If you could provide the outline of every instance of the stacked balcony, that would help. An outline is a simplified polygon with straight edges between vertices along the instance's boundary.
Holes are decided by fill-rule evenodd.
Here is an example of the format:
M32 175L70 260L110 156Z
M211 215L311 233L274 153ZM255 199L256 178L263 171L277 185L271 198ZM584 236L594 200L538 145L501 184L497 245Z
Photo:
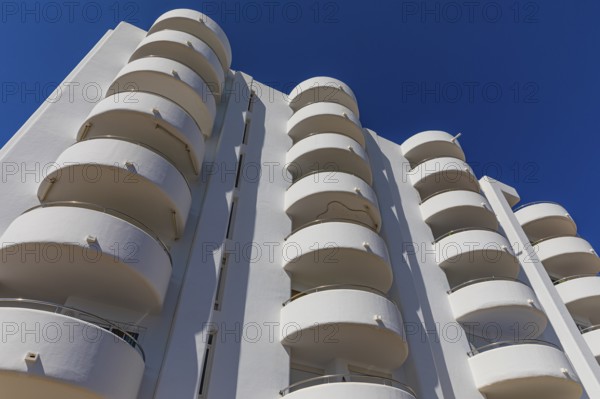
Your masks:
M379 234L382 222L377 197L372 187L372 174L365 146L365 137L358 116L358 107L352 91L339 80L321 77L302 82L290 95L290 106L294 112L287 125L288 134L294 143L287 155L289 173L293 181L285 196L285 210L292 222L292 233L285 239L286 255L283 265L298 292L285 302L281 314L281 343L290 349L293 361L325 368L338 361L390 373L403 364L408 354L401 315L396 305L385 296L392 283L392 271L385 241ZM290 387L283 390L281 394L296 398L344 397L349 390L356 389L372 398L414 398L413 393L392 379L379 376L353 376L335 373L308 381L297 381Z
M550 202L537 202L515 209L515 215L529 239L539 259L553 281L561 298L580 329L594 356L600 361L600 316L598 309L600 305L600 259L591 245L577 234L577 226L565 208L558 204Z
M200 174L206 139L211 135L217 108L231 61L231 49L223 31L207 16L191 10L174 10L163 15L155 23L108 88L106 98L97 104L74 135L77 141L60 155L53 169L38 187L37 194L40 204L17 217L3 233L0 274L5 291L17 297L31 297L29 301L0 301L0 311L4 320L50 323L59 327L74 322L84 333L95 325L97 340L76 339L68 345L52 345L28 335L0 345L0 381L10 397L113 398L136 398L144 367L143 353L137 344L131 346L133 338L113 327L110 322L77 309L65 310L64 303L90 303L108 319L114 316L111 309L142 316L161 312L172 270L169 247L183 235L192 201L191 185ZM33 378L23 385L23 374ZM47 307L55 307L55 313L48 313Z
M439 266L445 273L451 288L447 294L455 318L464 328L473 349L469 354L475 383L480 392L491 398L574 398L581 393L580 385L570 380L574 374L561 350L536 339L543 333L547 325L547 318L532 289L517 278L521 267L508 241L500 231L497 218L486 198L480 192L479 185L456 138L442 131L427 131L415 135L404 142L400 148L408 164L409 180L421 198L420 209L424 221L431 229L436 260ZM544 359L549 363L527 358L533 354ZM566 375L560 373L561 367L568 371Z

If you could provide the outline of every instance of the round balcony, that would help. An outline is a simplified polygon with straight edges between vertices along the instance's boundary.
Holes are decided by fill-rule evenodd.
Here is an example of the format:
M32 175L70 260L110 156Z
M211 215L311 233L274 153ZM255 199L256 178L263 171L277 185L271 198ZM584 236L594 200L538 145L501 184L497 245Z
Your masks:
M552 237L565 236L575 236L577 233L577 228L575 223L571 218L565 208L558 204L550 202L538 202L527 204L515 209L514 214L530 241L534 242Z
M512 251L510 244L507 239L495 231L476 228L472 229L468 228L451 232L439 238L434 242L436 261L445 272L452 287L471 280L489 277L501 277L516 278L520 267L519 263Z
M600 362L600 325L595 325L582 330L583 337L586 342L592 353L595 357L598 362Z
M148 31L148 35L165 30L172 30L184 32L193 35L207 44L216 54L221 64L224 71L228 72L231 64L232 54L230 44L224 32L216 22L206 15L194 10L186 9L176 9L165 13L159 17Z
M600 323L600 312L597 311L600 309L600 276L596 275L584 275L580 276L573 276L562 279L555 282L556 288L563 302L574 317L581 318L589 321L594 324Z
M148 147L162 155L174 164L185 176L192 177L199 175L204 157L205 148L204 137L192 117L175 103L163 97L150 93L136 92L134 101L124 101L124 96L118 94L104 99L95 106L78 132L77 140L81 141L95 138L115 138L141 144Z
M313 103L326 102L337 103L349 109L359 118L359 111L356 98L353 92L348 85L337 79L329 77L315 77L306 80L297 85L289 94L289 100L290 106L295 112L304 107Z
M291 275L294 280L307 286L315 286L335 284L355 284L368 286L386 292L392 286L392 271L386 245L383 239L369 227L352 221L344 220L329 220L321 221L317 220L295 231L287 237L284 246L284 269Z
M287 131L292 140L296 143L312 134L319 133L338 133L349 137L356 141L364 148L365 146L365 139L359 119L351 110L339 104L331 103L315 103L306 106L296 112L289 120L287 126Z
M532 289L518 280L506 278L484 278L466 282L453 288L449 293L449 298L455 319L460 323L466 326L468 332L485 339L493 341L511 339L537 338L543 333L547 325L547 318Z
M534 250L548 273L554 277L561 278L577 275L590 274L595 274L600 272L600 259L591 246L587 241L579 237L556 237L532 243Z
M47 300L64 304L68 298L80 298L145 313L156 313L160 311L171 275L171 259L166 247L148 230L140 223L114 211L97 209L92 204L45 204L26 212L14 220L0 238L2 262L0 266L0 278L5 289L15 295Z
M0 299L0 317L6 326L0 346L0 384L2 388L2 396L8 398L28 398L97 399L106 398L110 399L133 398L137 397L144 370L143 352L133 337L124 335L128 342L107 330L118 331L118 327L109 322L87 313L57 305L36 301ZM72 317L66 314L78 314L81 318Z
M174 102L184 109L194 120L204 135L211 136L214 119L216 115L216 104L215 99L209 87L199 75L188 67L178 62L169 59L157 57L150 57L136 60L129 63L120 71L108 90L109 95L119 95L124 97L123 101L136 102L137 92L144 92L153 93L166 98Z
M336 358L342 358L352 362L372 365L379 368L392 370L401 366L408 355L408 346L404 336L403 321L400 313L396 306L381 293L364 287L338 287L334 286L317 288L300 294L286 302L281 312L281 340L283 345L292 349L296 358L318 364L326 364Z
M426 131L416 134L407 139L401 146L401 150L404 156L413 168L426 160L437 158L444 158L449 157L465 161L465 155L463 151L455 137L443 131Z
M291 175L294 181L318 170L330 170L352 174L358 176L369 184L372 184L372 174L368 156L365 151L358 142L344 135L333 133L321 133L312 135L296 143L288 152L286 158L286 169Z
M129 62L146 57L159 57L173 60L187 66L200 76L209 87L217 102L219 102L221 97L221 92L224 85L225 78L223 69L217 56L211 48L203 41L190 34L178 31L170 30L163 30L154 33L146 37L138 46L131 56Z
M93 203L105 208L110 208L131 216L147 225L164 240L169 241L179 238L183 233L191 203L191 192L186 180L177 168L160 155L140 145L120 140L98 138L80 142L66 149L59 157L56 162L57 167L49 173L38 188L38 196L41 202L74 201Z
M468 191L479 192L479 183L472 170L467 163L457 158L446 157L427 160L421 163L412 169L408 175L411 182L414 187L419 193L422 199L428 198L439 192L451 190L464 190Z
M292 220L294 229L315 220L340 219L357 221L368 226L377 231L381 228L381 217L375 192L364 180L350 174L333 172L319 172L304 177L296 182L287 190L285 198L285 211Z
M366 375L344 374L338 374L313 378L295 383L280 391L280 396L285 396L289 399L317 399L326 397L332 399L361 398L386 399L415 399L416 395L410 387L392 379L375 376Z
M462 190L450 190L440 192L422 200L420 208L423 219L430 227L434 237L439 237L451 231L475 226L480 228L496 230L498 227L498 221L494 212L485 197L477 192Z
M564 353L559 349L551 344L535 340L527 340L516 342L498 342L478 349L471 353L469 361L476 386L480 392L488 398L499 399L579 399L583 391L575 373Z

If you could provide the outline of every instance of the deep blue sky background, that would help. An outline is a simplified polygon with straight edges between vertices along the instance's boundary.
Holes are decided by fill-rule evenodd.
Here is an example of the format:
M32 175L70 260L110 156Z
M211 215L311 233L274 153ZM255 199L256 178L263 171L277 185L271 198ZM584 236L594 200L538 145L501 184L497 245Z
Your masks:
M286 90L304 79L318 75L334 76L348 83L358 96L363 125L398 143L420 131L434 129L463 133L461 140L469 161L479 175L488 174L518 188L523 201L554 200L564 204L578 223L580 233L600 250L599 191L597 187L600 109L600 47L599 0L558 1L399 1L224 1L107 1L1 1L0 8L0 95L0 144L4 144L104 33L124 19L146 30L163 11L183 7L201 10L220 23L228 35L233 49L233 68L248 73L261 82Z

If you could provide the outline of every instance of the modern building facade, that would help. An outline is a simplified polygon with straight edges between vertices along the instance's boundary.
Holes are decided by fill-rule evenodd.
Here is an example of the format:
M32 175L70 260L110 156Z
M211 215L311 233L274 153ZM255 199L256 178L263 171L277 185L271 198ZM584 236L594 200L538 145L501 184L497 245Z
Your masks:
M456 137L441 131L420 132L398 145L361 126L358 103L350 87L336 79L319 77L302 82L290 93L281 93L230 67L232 56L228 38L213 20L193 10L175 10L162 15L147 32L125 23L108 32L1 151L0 266L0 398L220 399L241 398L331 399L342 398L401 399L561 399L600 398L600 260L563 206L545 201L511 209L520 201L516 190L488 177L476 178Z

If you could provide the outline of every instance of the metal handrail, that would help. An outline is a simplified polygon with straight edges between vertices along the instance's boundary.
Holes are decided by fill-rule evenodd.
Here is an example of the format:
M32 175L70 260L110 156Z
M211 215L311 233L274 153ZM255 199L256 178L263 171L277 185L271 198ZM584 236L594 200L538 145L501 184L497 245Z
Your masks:
M106 134L106 135L91 137L84 141L89 141L102 139L117 140L126 142L140 146L160 156L173 166L181 176L185 182L189 190L191 191L191 187L189 182L185 175L181 172L175 164L167 155L160 151L148 145L125 137Z
M473 347L472 351L468 352L468 356L472 357L478 354L494 349L502 347L512 346L526 344L533 344L544 345L549 346L561 350L561 348L555 344L546 341L535 339L522 339L524 340L502 341L492 343L479 347Z
M328 219L317 219L304 224L298 227L285 237L284 240L285 241L291 236L301 230L308 227L315 225L331 222L343 222L356 224L365 227L378 234L374 227L362 222L356 220L341 218L332 218Z
M506 281L517 282L526 285L523 281L515 278L498 276L494 276L490 277L486 277L474 279L465 282L455 286L446 292L450 294L468 286L476 284L481 282L492 281Z
M484 227L466 227L464 228L463 228L452 230L434 239L433 244L435 244L440 241L452 235L466 231L472 231L477 230L494 232L495 233L500 234L498 231L490 228Z
M450 188L435 192L427 196L423 199L420 201L419 205L421 205L428 200L438 195L449 192L456 191L468 191L477 193L481 195L481 193L477 191L467 190L460 188Z
M582 237L578 234L576 234L572 236L568 235L564 235L552 236L547 237L531 242L530 241L531 246L534 246L539 244L545 241L557 238L570 237L575 237L580 238Z
M584 334L592 331L599 330L600 328L600 324L596 324L585 328L580 329L581 334Z
M57 313L58 310L64 310L78 313L89 317L109 326L110 327L122 332L124 336L125 336L132 341L128 342L123 338L118 336L111 331L107 330L110 333L121 340L130 345L139 353L144 361L145 363L145 353L143 349L136 339L116 324L110 321L91 313L75 308L49 302L43 301L20 298L0 298L0 304L25 304L41 306L52 308L54 309L53 313ZM97 324L91 321L85 320L79 317L62 314L68 317L73 317L97 326L97 327L102 328ZM24 307L36 310L45 310L32 307ZM11 306L3 306L7 308Z
M304 175L302 175L297 178L293 178L291 185L285 190L287 191L297 183L302 180L308 177L313 176L320 173L334 173L347 174L355 177L361 180L370 187L372 186L361 177L351 172L339 170L322 169L312 170L311 172ZM336 182L331 182L334 183L338 183Z
M536 202L532 202L521 205L513 209L513 213L516 212L521 209L525 208L529 206L546 203L548 204L552 204L561 206L562 208L562 205L556 202L552 201L534 201Z
M415 170L415 169L426 162L428 162L432 160L443 158L451 158L456 159L462 162L464 162L471 170L471 168L466 161L460 159L453 156L438 156L440 155L436 156L430 157L418 162L418 163L413 166L412 166L409 161L409 164L412 168L408 171L411 172Z
M105 213L109 215L114 216L131 224L139 228L155 239L167 254L172 267L172 258L169 249L159 236L148 226L136 219L122 212L110 208L106 208L96 204L79 201L54 201L39 204L24 211L22 214L24 214L40 208L58 207L62 206L89 209Z
M565 277L560 279L553 282L554 285L558 285L567 281L580 278L587 277L600 277L600 275L593 273L588 273L586 274L581 274Z
M363 382L388 386L405 391L416 398L416 395L412 388L405 384L391 378L362 374L364 375L346 374L335 374L331 375L319 376L297 382L279 391L280 396L284 396L297 390L304 385L311 384L310 386L324 384L336 383L355 382Z
M330 290L345 289L351 289L363 291L373 293L385 297L387 300L387 297L385 293L377 289L367 286L363 285L349 284L333 284L329 285L325 285L309 289L298 293L294 295L282 304L283 307L290 303L299 298L313 293L326 291Z

